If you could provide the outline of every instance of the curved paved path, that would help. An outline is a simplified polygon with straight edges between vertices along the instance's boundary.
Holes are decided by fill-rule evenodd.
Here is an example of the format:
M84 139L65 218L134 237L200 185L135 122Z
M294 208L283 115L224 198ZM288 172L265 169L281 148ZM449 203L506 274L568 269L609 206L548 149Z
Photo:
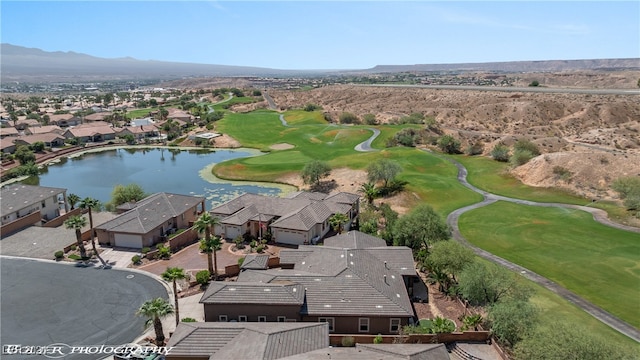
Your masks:
M500 196L482 190L467 182L467 170L462 164L450 158L440 157L456 165L458 169L458 181L466 187L484 196L484 201L458 209L449 214L447 221L452 230L452 237L470 247L477 255L521 274L528 279L541 285L572 303L607 325L640 343L640 331L631 325L552 281L528 269L490 253L471 244L461 235L458 225L459 218L463 213L500 201L506 201L524 205L548 207L561 207L586 211L592 214L595 220L605 225L624 230L640 233L640 229L615 223L609 220L605 211L584 206L556 203L542 203Z
M373 128L369 128L369 130L373 131L373 135L369 138L363 142L355 146L354 150L361 152L366 152L377 151L371 147L372 142L379 136L380 132L378 129Z

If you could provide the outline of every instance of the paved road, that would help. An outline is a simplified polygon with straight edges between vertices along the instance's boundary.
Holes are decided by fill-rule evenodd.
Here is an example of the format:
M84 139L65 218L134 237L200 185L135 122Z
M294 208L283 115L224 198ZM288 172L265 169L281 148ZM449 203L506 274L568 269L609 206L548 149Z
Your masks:
M265 91L263 91L263 95L266 100L268 103L269 109L276 110L277 110L277 107L272 97Z
M62 343L74 346L107 345L122 345L133 341L143 333L145 319L136 316L135 312L144 301L158 297L168 298L168 293L163 284L150 276L143 273L113 269L104 270L88 267L77 267L72 264L38 260L13 258L2 256L0 260L1 281L0 285L1 327L0 341L2 345L20 344L25 345L44 346L55 343ZM65 360L102 359L104 355L75 354L64 357ZM11 355L1 354L0 358L11 360L42 359L42 356Z
M607 325L640 343L640 331L631 325L577 295L554 282L528 269L490 253L471 244L461 235L458 225L459 218L463 213L500 201L507 201L525 205L549 207L561 207L587 211L593 215L595 221L620 229L640 233L640 229L615 223L609 220L603 210L583 206L555 203L541 203L495 195L480 189L468 183L467 178L467 170L463 165L453 159L442 157L452 163L458 168L458 181L466 187L484 196L484 201L453 211L447 218L447 222L451 228L453 237L471 248L477 255L503 266L513 271L520 273L527 278L541 285L572 303Z
M532 87L504 87L482 86L454 85L417 85L385 84L351 84L355 86L368 87L385 87L408 88L420 88L440 90L484 91L513 92L547 93L591 94L594 95L631 95L636 96L640 95L640 90L630 89L584 89L562 88Z
M373 128L369 128L369 130L373 131L373 135L368 139L360 144L356 145L355 150L358 151L362 152L366 152L377 151L371 147L372 142L379 136L380 132L378 129Z

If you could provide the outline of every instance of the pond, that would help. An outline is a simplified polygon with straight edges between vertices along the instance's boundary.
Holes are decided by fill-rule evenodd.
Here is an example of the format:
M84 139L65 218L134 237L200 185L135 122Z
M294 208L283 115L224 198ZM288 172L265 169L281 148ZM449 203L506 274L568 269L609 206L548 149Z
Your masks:
M124 185L134 183L140 185L146 193L166 192L190 195L204 196L207 200L207 210L244 193L254 193L277 196L284 192L293 191L295 187L270 183L231 182L219 179L212 175L211 170L216 163L231 159L259 155L258 151L247 149L221 150L164 148L118 148L96 152L90 152L77 156L63 159L59 162L47 165L38 177L28 178L24 183L50 187L67 188L67 194L73 193L81 197L92 197L105 203L110 200L112 191L115 185L120 184Z

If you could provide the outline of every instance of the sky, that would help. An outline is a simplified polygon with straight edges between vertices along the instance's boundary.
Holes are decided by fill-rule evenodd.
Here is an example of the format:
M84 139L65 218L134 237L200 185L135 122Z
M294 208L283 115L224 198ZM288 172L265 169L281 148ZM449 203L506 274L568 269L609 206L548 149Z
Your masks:
M381 65L402 65L510 61L622 58L640 58L640 1L453 1L142 1L15 1L1 0L0 5L0 42L49 51L72 51L105 58L132 57L136 59L288 69L363 69Z

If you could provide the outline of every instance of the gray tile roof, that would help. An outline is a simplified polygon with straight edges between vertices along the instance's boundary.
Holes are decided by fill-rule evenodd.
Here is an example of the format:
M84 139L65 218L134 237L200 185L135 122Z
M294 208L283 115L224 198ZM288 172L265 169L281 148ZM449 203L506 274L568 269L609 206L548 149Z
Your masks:
M167 345L173 347L169 355L180 357L197 356L210 356L209 360L246 359L259 359L272 360L329 347L328 328L327 323L240 323L209 322L205 323L180 323Z
M356 344L356 347L334 347L326 349L321 349L291 356L280 359L283 360L324 360L328 359L339 360L440 360L449 360L450 357L444 344Z
M410 248L403 246L392 246L388 247L384 247L368 248L365 250L384 263L386 260L387 266L398 272L404 276L417 276L412 250Z
M289 214L284 215L279 219L273 222L270 226L273 227L297 230L302 230L307 231L314 227L316 224L320 224L326 221L333 213L325 203L321 202L313 202L301 209L297 209Z
M255 304L278 305L302 305L304 301L304 288L301 284L287 283L259 283L237 282L212 282L208 287L206 291L201 298L200 303L207 304Z
M11 184L1 189L0 193L1 215L4 216L34 204L38 204L43 200L66 192L66 189L60 188L46 187L18 184Z
M241 269L252 269L263 270L268 268L269 255L265 254L247 254L241 266Z
M145 234L157 227L169 219L180 215L201 203L205 197L190 196L160 192L152 195L135 203L132 209L107 222L96 227L96 229L101 229L109 231L139 234Z
M324 246L337 247L355 249L360 249L376 247L387 247L386 241L380 238L358 231L351 231L340 234L324 239Z

